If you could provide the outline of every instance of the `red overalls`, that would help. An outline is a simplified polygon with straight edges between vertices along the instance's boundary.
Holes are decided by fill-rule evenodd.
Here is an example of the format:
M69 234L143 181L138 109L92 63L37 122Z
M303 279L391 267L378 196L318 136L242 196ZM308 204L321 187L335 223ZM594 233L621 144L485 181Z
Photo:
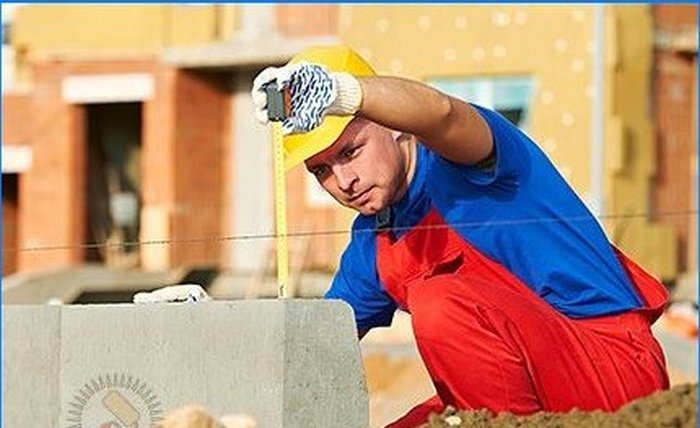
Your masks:
M619 251L617 255L645 303L645 307L617 315L583 319L571 319L558 312L501 265L484 256L443 223L442 218L433 210L411 231L394 243L388 231L377 235L377 260L379 275L388 292L401 308L410 312L418 349L435 386L438 395L413 409L390 428L414 427L426 422L430 412L439 412L448 404L460 409L488 409L494 412L508 411L517 414L527 414L539 411L565 412L575 407L582 410L601 409L611 411L632 400L669 386L663 351L649 330L651 325L660 315L668 297L665 287Z

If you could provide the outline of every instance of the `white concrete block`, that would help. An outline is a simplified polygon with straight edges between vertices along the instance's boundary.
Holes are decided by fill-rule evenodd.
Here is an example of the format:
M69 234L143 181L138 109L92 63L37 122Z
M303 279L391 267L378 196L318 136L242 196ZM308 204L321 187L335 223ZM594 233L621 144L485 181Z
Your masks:
M201 404L215 415L245 413L253 416L261 427L319 427L336 425L364 428L368 425L368 400L351 308L340 302L313 300L256 300L189 304L36 306L4 306L5 352L3 392L7 403L23 403L36 388L17 386L23 381L20 372L43 370L41 384L45 393L34 401L47 413L44 420L53 422L40 426L100 426L111 421L124 425L135 422L141 427L157 422L168 411L184 404ZM34 426L35 410L5 405L3 416L10 426ZM15 328L23 324L23 334Z
M19 306L13 307L3 306L2 339L3 344L2 361L2 426L7 427L35 426L52 428L59 427L59 390L58 386L60 335L60 306Z

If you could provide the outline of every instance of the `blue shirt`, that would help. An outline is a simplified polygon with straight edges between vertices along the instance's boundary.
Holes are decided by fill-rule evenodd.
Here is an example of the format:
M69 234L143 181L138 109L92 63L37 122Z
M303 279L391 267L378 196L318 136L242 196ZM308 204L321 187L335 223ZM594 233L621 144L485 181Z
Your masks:
M419 144L414 178L402 199L392 207L396 239L409 231L432 209L436 209L449 226L478 251L502 265L558 311L572 318L584 318L614 314L640 307L642 303L597 221L536 144L498 113L474 105L491 128L496 156L495 168L488 170L452 163ZM359 215L354 222L351 240L340 261L340 265L326 298L342 299L353 307L359 332L373 327L390 325L396 305L383 288L376 266L375 216Z

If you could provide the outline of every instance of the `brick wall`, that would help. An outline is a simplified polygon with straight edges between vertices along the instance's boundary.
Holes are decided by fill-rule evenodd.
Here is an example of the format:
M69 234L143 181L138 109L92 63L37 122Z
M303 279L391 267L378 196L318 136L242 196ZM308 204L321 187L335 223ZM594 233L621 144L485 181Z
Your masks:
M660 221L672 225L679 237L679 259L681 271L685 270L685 262L688 243L689 226L687 215L682 214L692 210L690 194L691 178L691 158L694 151L694 144L692 124L693 119L692 97L697 96L693 91L693 63L687 58L671 52L657 52L655 78L653 93L655 109L654 115L657 126L656 144L657 150L657 170L654 180L653 201L654 211ZM666 213L680 213L674 216Z
M339 5L335 4L329 5L304 5L295 4L291 5L278 5L276 8L276 20L278 29L284 36L314 36L333 35L337 33L339 10Z
M175 134L175 95L174 91L177 70L165 67L159 67L154 70L155 82L155 96L143 105L142 179L142 203L140 240L148 242L168 240L172 233L171 214L174 208L175 192L174 146L172 142ZM158 244L141 245L141 265L148 270L161 270L170 267L170 246Z
M697 158L695 130L693 123L697 120L694 99L697 95L694 83L697 71L696 53L692 55L688 53L683 53L657 48L654 57L653 98L654 118L657 127L656 134L657 166L653 181L652 200L653 212L658 220L673 227L678 236L679 268L681 272L686 270L689 245L697 245L697 241L691 236L689 213L695 209L691 202L692 170L692 161ZM693 26L697 29L697 5L654 5L652 9L656 30L668 32L681 31Z
M697 5L667 4L658 4L652 6L652 11L655 23L655 28L660 29L674 30L680 27L697 26L698 9Z
M19 188L22 176L18 174L2 174L3 208L2 224L3 246L3 277L17 271L19 238ZM26 144L30 143L32 122L31 106L32 98L27 94L7 93L2 96L2 145Z
M66 70L62 64L45 63L37 65L34 69L35 80L31 100L32 121L29 135L33 153L32 167L23 177L19 195L19 221L22 225L19 238L19 247L63 247L59 249L36 251L24 251L19 254L19 270L29 270L53 268L76 263L81 259L80 245L83 234L84 191L83 173L83 115L80 108L66 104L61 100L61 79Z
M29 94L23 93L7 93L2 95L2 144L24 144L28 142L30 137L33 116L30 111L32 99Z
M190 264L219 264L222 245L216 238L221 237L224 181L224 142L229 140L226 135L227 123L230 117L230 96L227 92L225 76L213 75L182 70L177 73L175 87L174 176L176 208L173 213L172 237L175 241L194 239L202 241L173 245L170 263L175 266Z
M156 95L143 103L142 156L142 187L141 240L184 240L220 236L222 184L223 178L221 152L228 101L221 83L214 77L199 76L158 65L147 59L127 61L49 62L35 65L34 89L29 98L33 121L27 134L34 149L34 162L23 183L19 196L19 220L23 226L19 239L22 247L67 247L53 250L24 252L19 255L19 268L23 270L46 269L82 263L84 259L81 244L85 242L85 182L86 114L84 106L67 104L62 98L61 87L63 79L69 75L116 73L148 73L154 77ZM191 245L183 243L172 245L149 245L141 248L149 268L158 269L190 264L219 262L219 248L215 245ZM14 110L6 113L14 123L21 119Z

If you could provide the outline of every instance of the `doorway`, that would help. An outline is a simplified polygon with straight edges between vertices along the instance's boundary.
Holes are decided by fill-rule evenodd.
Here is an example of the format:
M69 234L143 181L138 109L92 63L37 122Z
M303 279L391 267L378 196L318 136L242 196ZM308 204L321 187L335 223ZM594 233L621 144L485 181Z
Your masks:
M142 102L128 103L90 104L86 105L86 133L87 137L86 166L86 244L83 259L87 262L99 263L117 267L134 267L139 265L139 249L138 242L140 227L141 186Z
M17 267L19 237L18 235L19 223L18 208L18 183L19 179L18 174L10 173L6 174L2 173L2 227L3 243L2 276L4 277L16 271Z

